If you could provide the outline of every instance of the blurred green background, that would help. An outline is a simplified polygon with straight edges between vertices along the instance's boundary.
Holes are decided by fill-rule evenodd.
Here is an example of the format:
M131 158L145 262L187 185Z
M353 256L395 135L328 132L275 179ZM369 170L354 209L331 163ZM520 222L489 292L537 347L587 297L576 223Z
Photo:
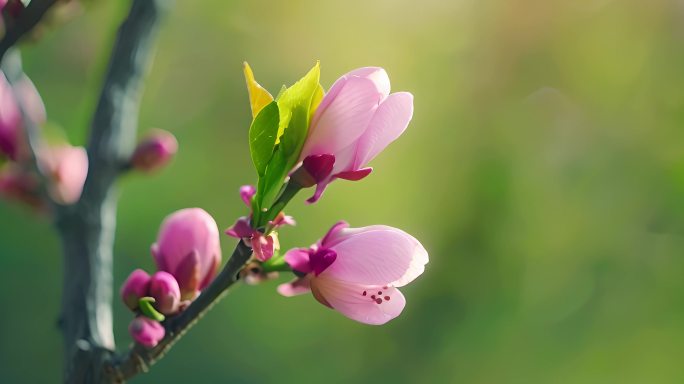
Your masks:
M476 0L372 1L177 1L161 32L156 60L150 72L140 117L141 134L151 126L171 130L180 141L180 151L172 165L155 176L129 175L122 180L114 270L116 289L134 267L154 270L149 251L163 216L179 208L198 206L210 211L223 229L246 211L237 194L238 186L255 181L246 142L250 115L240 64L248 59L261 83L275 93L283 83L292 84L320 58L323 84L327 89L340 74L360 66L375 65L387 68L394 90L408 90L415 94L415 116L406 134L372 163L376 171L364 182L335 182L316 206L304 206L304 194L287 209L300 223L281 232L283 248L311 244L340 218L357 227L380 223L399 227L420 238L432 257L424 275L403 290L408 302L403 315L381 328L357 324L318 304L311 296L286 299L275 294L276 282L235 289L154 368L131 382L332 383L684 383L684 36L684 2L676 0L480 1ZM61 382L61 340L56 324L60 301L61 267L58 241L48 222L16 205L0 204L0 291L4 292L0 320L0 383ZM99 1L65 24L48 30L38 42L23 46L25 69L43 95L50 120L66 129L71 142L83 145L115 31L129 2ZM115 300L115 330L120 350L131 342L126 330L131 315ZM235 240L222 237L224 255L230 254Z

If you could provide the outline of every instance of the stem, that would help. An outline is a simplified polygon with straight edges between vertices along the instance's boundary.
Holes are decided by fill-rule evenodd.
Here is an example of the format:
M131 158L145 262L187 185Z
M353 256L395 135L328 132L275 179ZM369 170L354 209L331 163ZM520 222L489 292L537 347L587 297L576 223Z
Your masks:
M237 245L231 257L221 272L193 303L177 316L168 319L164 324L166 331L165 337L154 347L149 349L137 344L133 346L126 356L112 363L108 370L111 376L117 380L126 380L140 373L145 372L168 352L172 346L194 326L226 293L228 289L237 282L239 272L252 255L252 250L241 240Z
M41 21L43 17L48 11L58 0L32 0L28 6L21 13L17 19L13 20L14 22L10 24L4 36L0 42L0 60L10 48L16 44L20 39L22 37L29 32Z
M277 199L273 204L261 217L260 221L256 223L256 228L260 228L266 225L270 221L274 219L285 207L290 201L303 187L297 183L291 180L286 183L284 188L282 192Z

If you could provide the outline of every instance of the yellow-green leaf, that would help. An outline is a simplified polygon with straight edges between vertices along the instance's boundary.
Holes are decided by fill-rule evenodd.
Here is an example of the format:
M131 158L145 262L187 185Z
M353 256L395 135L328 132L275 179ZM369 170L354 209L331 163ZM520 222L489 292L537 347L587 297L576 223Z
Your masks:
M273 98L270 93L261 86L255 79L251 68L247 62L244 62L244 67L243 69L249 95L251 109L253 118L255 118L264 107L273 101Z

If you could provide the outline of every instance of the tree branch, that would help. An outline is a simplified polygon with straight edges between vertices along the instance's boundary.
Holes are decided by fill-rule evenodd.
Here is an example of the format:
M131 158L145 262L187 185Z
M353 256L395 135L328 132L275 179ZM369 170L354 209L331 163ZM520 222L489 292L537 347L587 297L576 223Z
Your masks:
M231 257L221 272L191 305L177 316L169 318L164 324L166 332L165 337L153 348L147 348L136 343L126 355L113 361L111 365L107 370L117 380L126 380L140 373L147 372L150 367L165 355L176 342L191 328L224 296L227 291L238 279L238 274L252 254L252 249L246 245L243 241L239 241Z
M171 0L133 0L129 14L119 29L112 53L109 66L92 123L90 141L88 146L89 170L81 198L75 205L60 210L56 224L62 240L64 256L63 310L62 319L65 354L65 379L71 383L109 383L113 379L103 371L105 364L109 361L114 349L111 306L112 302L112 253L115 229L117 200L115 182L120 172L121 164L126 162L132 151L136 135L139 103L142 91L142 80L153 58L153 46L159 27L159 21Z
M4 36L0 42L0 60L10 48L16 44L25 34L29 32L41 21L43 17L48 11L58 0L33 0L20 14L20 16L14 20L6 31Z

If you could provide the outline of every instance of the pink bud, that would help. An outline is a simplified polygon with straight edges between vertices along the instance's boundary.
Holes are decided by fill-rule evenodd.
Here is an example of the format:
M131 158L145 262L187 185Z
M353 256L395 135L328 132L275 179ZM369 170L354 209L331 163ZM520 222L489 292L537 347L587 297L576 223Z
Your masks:
M135 169L145 172L151 172L160 169L168 163L176 153L178 149L178 143L174 135L169 132L162 130L154 130L148 137L139 143L134 152L131 158L131 163Z
M280 247L276 231L268 235L263 235L261 232L255 231L253 236L251 240L251 245L255 258L260 261L264 261L269 260Z
M245 204L249 207L251 207L251 202L252 198L256 193L256 188L252 185L245 185L240 188L240 194L241 198Z
M143 316L138 316L129 324L129 332L135 341L146 347L151 348L157 345L160 340L165 336L165 328L158 322Z
M123 301L129 309L134 310L138 308L139 299L148 295L151 279L148 273L141 269L135 269L129 276L121 287L120 294Z
M180 301L180 288L174 276L167 272L159 271L152 276L149 287L149 295L155 299L155 308L160 312L166 315L170 315L177 312Z
M0 72L0 151L12 159L16 159L19 144L21 129L21 115L11 86L5 77L4 73Z
M88 168L88 156L86 150L82 147L76 147L68 145L60 145L62 146L49 147L41 151L38 155L43 171L51 182L50 189L50 193L55 200L62 204L73 204L79 199L87 176Z
M188 208L177 211L166 217L161 226L157 241L151 248L152 253L159 270L168 272L175 277L179 285L182 300L192 300L209 284L214 277L221 260L221 253L218 228L213 218L205 211L199 208Z

